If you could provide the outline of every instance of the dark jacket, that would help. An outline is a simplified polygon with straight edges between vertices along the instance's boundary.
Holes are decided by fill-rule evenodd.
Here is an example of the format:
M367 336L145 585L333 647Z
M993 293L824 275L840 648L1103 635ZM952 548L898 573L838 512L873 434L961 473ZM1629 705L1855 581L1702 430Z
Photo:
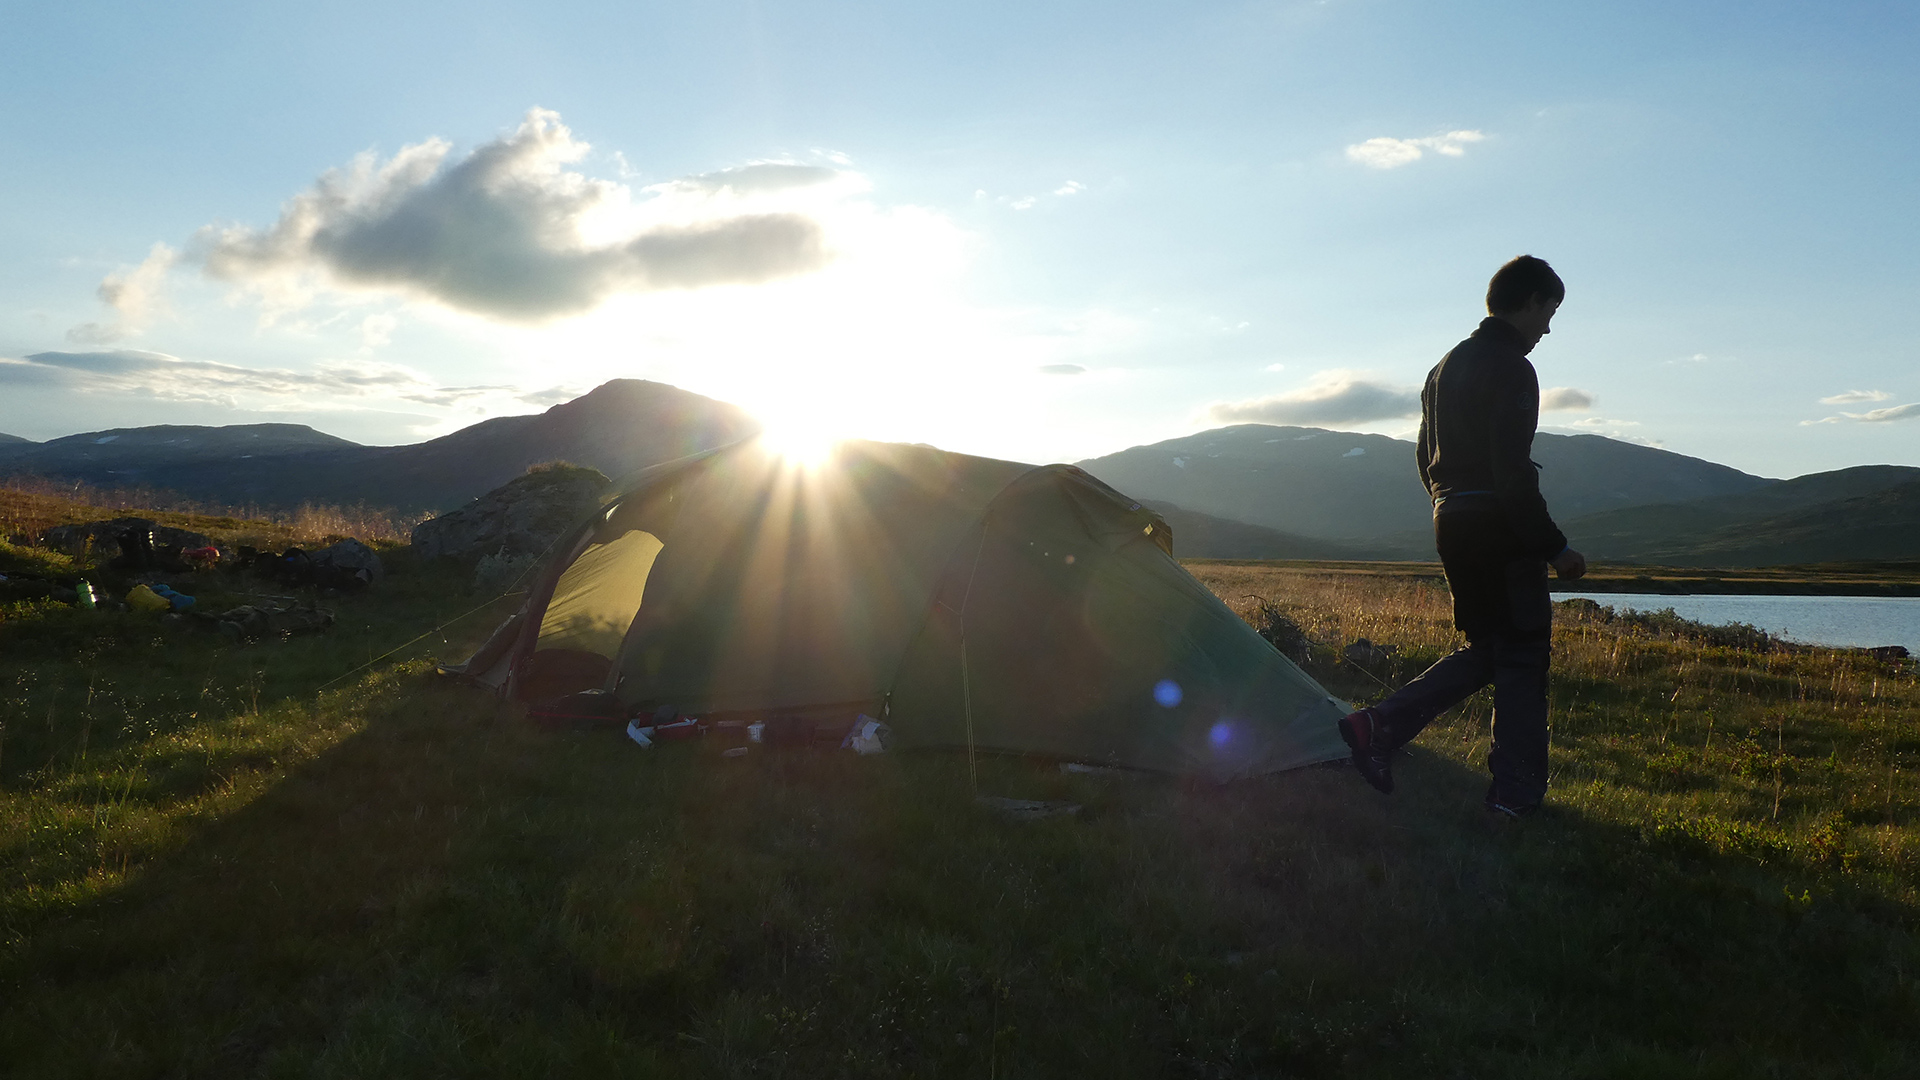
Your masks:
M1552 519L1539 489L1537 466L1529 458L1538 419L1539 393L1536 371L1523 353L1520 333L1504 320L1488 317L1469 338L1456 346L1431 370L1422 392L1422 414L1417 455L1422 480L1440 510L1497 509L1504 514L1521 550L1549 560L1567 548L1567 540Z

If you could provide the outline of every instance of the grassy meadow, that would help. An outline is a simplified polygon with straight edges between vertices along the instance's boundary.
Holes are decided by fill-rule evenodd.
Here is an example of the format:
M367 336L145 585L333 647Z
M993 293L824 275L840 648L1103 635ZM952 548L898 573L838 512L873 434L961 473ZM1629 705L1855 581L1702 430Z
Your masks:
M1400 793L1381 798L1345 768L1319 768L1219 787L1153 776L1064 774L1049 762L983 759L979 793L1080 803L1079 814L1013 823L977 805L963 757L759 749L737 760L695 743L640 750L615 731L542 732L487 696L433 676L428 656L462 656L516 600L474 594L458 569L415 564L372 519L328 519L380 542L390 575L372 591L322 600L339 618L328 634L243 645L147 617L26 600L0 606L0 1069L7 1076L1317 1077L1832 1077L1920 1075L1920 783L1920 688L1914 667L1855 653L1781 646L1754 635L1564 606L1556 638L1554 790L1541 816L1509 824L1479 809L1489 703L1482 695L1434 725L1399 767ZM1445 586L1424 569L1193 563L1189 569L1250 619L1282 611L1317 642L1309 668L1336 694L1365 701L1453 648ZM0 535L103 514L44 490L0 503ZM313 542L318 513L307 523L184 516L170 522L249 542ZM87 574L119 593L107 573L28 545L0 545L0 573ZM217 571L176 584L215 610L261 587ZM1338 659L1337 646L1364 637L1394 651L1369 671Z

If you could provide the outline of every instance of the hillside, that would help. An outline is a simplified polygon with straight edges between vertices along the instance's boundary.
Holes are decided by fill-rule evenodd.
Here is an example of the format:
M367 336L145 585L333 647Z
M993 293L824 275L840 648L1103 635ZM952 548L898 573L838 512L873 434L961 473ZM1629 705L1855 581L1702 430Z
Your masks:
M1688 549L1689 537L1702 537L1731 530L1736 534L1755 524L1796 514L1820 506L1877 494L1920 479L1920 467L1874 465L1805 475L1742 493L1675 503L1636 507L1562 519L1563 528L1583 551L1594 557L1628 561L1659 561L1662 555ZM1817 516L1842 527L1852 511L1837 505ZM1916 536L1915 550L1920 552L1920 536Z
M365 447L297 425L250 425L221 428L153 427L76 435L22 449L0 448L0 469L83 481L104 486L145 486L223 503L283 507L312 502L380 506L404 512L440 511L456 507L543 461L566 460L617 476L663 461L732 441L754 431L755 422L738 407L655 382L615 379L581 397L533 415L494 418L428 442L396 447Z
M1170 503L1149 500L1142 503L1160 515L1172 529L1174 552L1180 558L1288 560L1362 560L1379 557L1373 550L1335 542L1304 537L1242 522L1187 510Z
M1632 549L1632 556L1608 556L1628 561L1677 566L1715 566L1736 567L1865 561L1920 559L1920 478L1910 482L1854 497L1822 502L1805 509L1730 523L1699 532L1677 533L1663 543L1649 538Z
M1413 443L1384 436L1267 425L1238 425L1122 451L1078 463L1107 483L1138 498L1167 501L1187 509L1317 539L1345 541L1395 550L1429 545L1430 502L1416 474ZM1542 465L1541 484L1557 514L1569 517L1639 505L1666 503L1749 492L1775 482L1728 467L1662 450L1594 436L1541 434L1534 441L1534 458Z
M15 445L31 445L33 441L17 436L0 432L0 448L9 447Z

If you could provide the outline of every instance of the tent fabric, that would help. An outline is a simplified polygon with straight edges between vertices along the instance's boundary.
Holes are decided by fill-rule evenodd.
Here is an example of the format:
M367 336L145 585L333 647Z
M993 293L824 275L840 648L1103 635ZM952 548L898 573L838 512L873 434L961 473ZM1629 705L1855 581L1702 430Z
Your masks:
M896 745L1029 753L1220 778L1253 775L1346 756L1333 724L1347 708L1270 646L1173 559L1169 529L1158 516L1073 466L1038 467L950 453L924 446L851 441L818 466L800 468L755 439L646 471L562 545L512 629L504 626L465 669L475 678L527 698L535 672L581 671L635 714L666 706L691 715L886 709Z

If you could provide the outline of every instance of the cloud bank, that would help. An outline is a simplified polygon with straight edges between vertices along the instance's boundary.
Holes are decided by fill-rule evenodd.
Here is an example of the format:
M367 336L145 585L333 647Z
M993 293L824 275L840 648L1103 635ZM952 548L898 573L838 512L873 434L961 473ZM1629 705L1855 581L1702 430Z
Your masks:
M1886 391L1877 390L1850 390L1831 396L1819 399L1820 403L1832 405L1853 404L1883 401L1889 399L1892 395Z
M1803 426L1807 425L1829 423L1884 423L1920 417L1920 401L1891 407L1871 410L1861 413L1844 412L1817 420L1801 422ZM1881 398L1870 398L1867 400L1881 400Z
M1208 416L1216 422L1288 425L1338 425L1418 416L1420 412L1419 389L1394 386L1357 373L1336 370L1317 373L1312 384L1301 390L1270 397L1239 402L1215 404L1208 409Z
M203 403L237 408L243 398L276 398L311 409L327 397L359 399L377 395L442 406L478 396L499 397L546 405L548 393L524 394L505 386L439 387L406 368L386 364L340 362L322 365L312 372L251 368L139 350L90 352L41 352L21 358L0 358L0 388L43 389L84 393L115 393L158 401Z
M1345 157L1370 169L1390 170L1421 160L1429 150L1442 156L1463 157L1467 145L1485 140L1485 134L1477 130L1458 130L1435 136L1408 139L1377 137L1345 147Z
M1556 387L1543 390L1540 396L1540 410L1545 411L1588 411L1595 405L1596 400L1594 395L1587 391L1569 387Z
M646 189L651 197L636 203L626 185L588 177L569 168L589 151L551 111L535 108L515 131L453 161L450 144L438 138L406 147L384 162L363 154L345 169L330 171L284 206L279 220L267 228L209 226L198 233L189 252L211 276L294 302L315 276L348 288L396 291L497 320L535 322L591 310L613 294L767 282L821 269L831 257L822 223L795 194L832 184L847 174L823 167L785 163L763 163L691 177Z

